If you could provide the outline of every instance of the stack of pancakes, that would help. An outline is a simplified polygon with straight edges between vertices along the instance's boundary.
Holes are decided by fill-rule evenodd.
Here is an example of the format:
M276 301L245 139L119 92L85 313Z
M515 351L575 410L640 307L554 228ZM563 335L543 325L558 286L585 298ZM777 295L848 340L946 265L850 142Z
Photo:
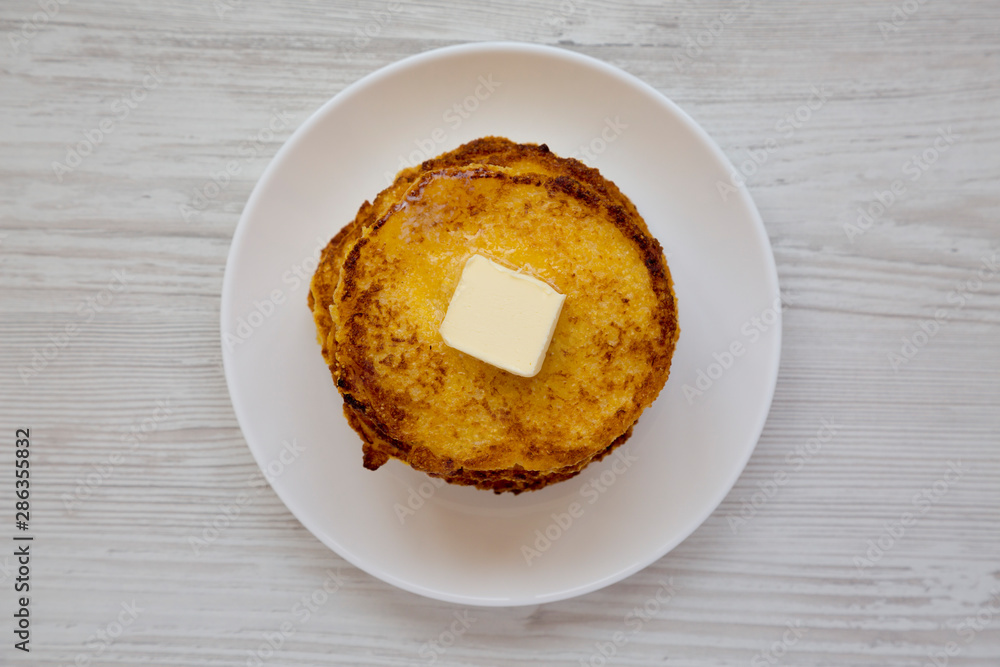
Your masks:
M614 184L576 160L556 157L545 145L518 144L499 137L485 137L399 173L392 185L361 206L357 215L324 249L308 295L322 351L343 400L346 419L363 440L364 467L375 470L393 457L447 482L518 493L570 478L626 440L639 416L664 387L679 331L671 279L661 248L632 204ZM546 282L567 296L541 371L531 378L514 375L447 346L438 331L466 261L475 253Z

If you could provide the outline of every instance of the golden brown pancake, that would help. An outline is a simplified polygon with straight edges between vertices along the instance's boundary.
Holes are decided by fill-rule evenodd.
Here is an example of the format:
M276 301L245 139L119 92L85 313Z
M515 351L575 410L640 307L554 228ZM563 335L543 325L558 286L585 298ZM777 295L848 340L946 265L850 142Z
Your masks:
M489 136L405 171L370 204L365 202L354 221L335 237L322 254L309 297L323 353L344 400L344 414L363 440L364 466L375 469L391 457L450 482L518 493L568 478L624 442L642 411L651 404L666 381L678 330L672 285L662 251L631 203L613 184L579 162L556 157L544 146L521 145ZM547 282L567 297L542 370L532 379L513 375L445 345L438 331L465 261L476 253Z

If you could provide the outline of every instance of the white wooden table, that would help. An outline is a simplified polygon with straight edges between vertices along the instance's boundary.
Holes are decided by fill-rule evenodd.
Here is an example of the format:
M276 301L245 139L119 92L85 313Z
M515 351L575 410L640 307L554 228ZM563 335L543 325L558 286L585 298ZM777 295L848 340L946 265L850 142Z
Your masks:
M602 665L1000 665L1000 266L1000 2L660 2L458 3L428 0L388 3L227 0L135 3L118 0L5 0L0 10L0 411L2 425L0 663L42 665ZM224 524L218 539L196 556L188 541L217 519L256 468L235 420L220 367L219 302L225 259L235 225L252 187L280 145L310 112L354 80L393 61L437 46L489 38L556 44L606 60L646 80L692 114L737 165L760 209L775 251L786 301L783 359L773 409L755 455L726 501L694 535L655 565L616 585L571 601L514 609L466 609L401 592L349 566L306 531L266 486ZM29 427L32 445L30 654L15 650L14 432ZM638 629L627 614L645 605L671 576L676 590ZM234 159L239 169L216 191L204 187Z

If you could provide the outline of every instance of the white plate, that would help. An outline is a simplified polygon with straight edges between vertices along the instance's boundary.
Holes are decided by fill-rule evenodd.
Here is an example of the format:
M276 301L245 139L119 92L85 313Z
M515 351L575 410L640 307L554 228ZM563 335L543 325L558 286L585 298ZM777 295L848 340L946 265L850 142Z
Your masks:
M325 544L356 566L393 585L428 597L474 605L524 605L565 599L614 583L659 559L694 531L714 510L737 480L761 433L773 395L780 355L780 309L772 308L779 294L775 263L761 219L746 191L719 193L733 171L722 152L693 120L653 88L608 64L565 50L524 44L488 43L444 48L412 57L373 73L339 93L304 123L281 149L256 186L239 223L227 263L221 313L226 376L236 414L253 455L290 511ZM631 198L666 251L675 283L682 331L666 388L642 417L622 455L588 467L578 478L515 497L450 485L432 486L428 477L394 461L374 473L362 468L360 441L342 417L340 400L320 353L305 295L320 247L406 163L416 162L489 134L546 144L560 156L576 155L614 181ZM726 357L734 342L743 346L739 357Z

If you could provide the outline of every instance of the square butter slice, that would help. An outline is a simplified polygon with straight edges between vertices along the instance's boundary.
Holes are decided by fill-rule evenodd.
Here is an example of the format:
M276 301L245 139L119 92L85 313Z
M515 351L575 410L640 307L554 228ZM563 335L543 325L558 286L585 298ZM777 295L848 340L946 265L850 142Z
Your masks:
M539 372L554 332L565 297L546 283L532 277L515 272L480 255L473 255L466 263L439 331L447 345L511 373L531 378Z

